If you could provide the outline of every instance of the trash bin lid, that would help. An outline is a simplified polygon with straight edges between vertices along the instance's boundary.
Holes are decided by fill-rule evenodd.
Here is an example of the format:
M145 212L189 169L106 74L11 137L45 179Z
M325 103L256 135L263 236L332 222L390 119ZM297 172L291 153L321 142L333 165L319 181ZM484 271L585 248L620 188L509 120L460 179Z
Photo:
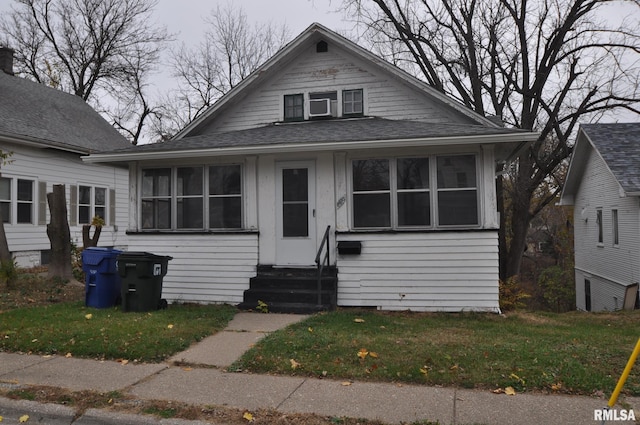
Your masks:
M83 263L89 265L97 265L105 259L115 257L123 251L115 249L110 248L100 247L88 247L82 251L81 255Z
M147 252L139 251L124 251L118 255L118 259L127 260L134 260L132 261L144 259L159 260L164 259L171 260L173 257L159 255Z

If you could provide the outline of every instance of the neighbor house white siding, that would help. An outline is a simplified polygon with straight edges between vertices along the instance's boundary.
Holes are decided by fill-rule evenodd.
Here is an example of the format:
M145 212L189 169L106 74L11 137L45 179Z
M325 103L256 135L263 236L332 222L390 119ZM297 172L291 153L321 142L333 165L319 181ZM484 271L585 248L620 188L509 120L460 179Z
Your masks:
M338 306L350 306L375 307L386 310L439 311L499 311L498 294L498 231L471 231L453 232L406 233L363 233L337 234L337 241L359 241L363 244L361 254L338 255L337 264L339 273Z
M148 252L158 255L164 255L172 257L168 264L167 274L163 279L162 297L171 302L192 302L237 304L241 302L244 290L249 289L249 279L256 275L256 267L258 263L258 233L234 234L155 234L133 234L129 236L129 250Z
M363 89L364 101L364 115L391 119L416 120L436 123L466 120L461 115L455 116L450 108L444 108L432 99L419 92L379 69L360 61L336 45L329 45L329 52L317 53L313 43L293 64L254 91L211 123L203 132L225 132L250 128L269 124L283 120L283 95L292 94L337 91L339 104L342 89ZM308 103L304 110L308 113Z
M46 224L51 220L45 194L52 191L53 185L64 184L66 191L68 216L72 241L76 246L82 247L82 226L73 222L72 218L77 217L77 204L73 209L71 201L77 194L71 195L72 190L77 191L77 185L86 185L107 188L107 208L108 224L103 227L98 246L114 246L120 248L127 248L127 237L126 232L128 217L128 170L124 168L83 163L79 155L48 149L39 149L4 143L0 148L3 152L12 152L9 163L3 166L1 172L3 177L15 179L25 179L34 181L34 197L33 224L4 224L10 250L21 266L40 265L41 251L50 250L50 242L46 233Z
M589 279L591 283L591 295L592 311L622 309L624 287L640 281L640 210L637 197L625 197L618 183L596 151L591 149L580 186L576 193L574 212L575 256L577 309L585 309L584 279ZM614 244L612 210L618 210L618 222L619 244ZM598 242L597 210L602 210L602 226L603 236L602 243Z

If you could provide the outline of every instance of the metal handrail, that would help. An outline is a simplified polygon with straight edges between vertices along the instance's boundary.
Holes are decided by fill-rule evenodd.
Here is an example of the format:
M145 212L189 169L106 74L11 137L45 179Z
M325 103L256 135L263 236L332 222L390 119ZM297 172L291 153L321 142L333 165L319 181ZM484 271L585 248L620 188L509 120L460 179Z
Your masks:
M317 306L319 309L322 305L322 273L326 262L327 267L330 267L329 245L329 241L330 225L328 225L323 237L322 242L318 250L315 260L318 269L317 284ZM321 262L321 260L320 258L326 243L326 252L324 257Z

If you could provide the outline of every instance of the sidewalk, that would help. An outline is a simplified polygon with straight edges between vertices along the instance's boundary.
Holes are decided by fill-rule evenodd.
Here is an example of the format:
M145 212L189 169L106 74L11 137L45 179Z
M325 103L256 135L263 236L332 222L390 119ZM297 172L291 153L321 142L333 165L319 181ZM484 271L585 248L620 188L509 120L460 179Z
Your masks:
M589 397L529 394L510 396L483 391L395 384L355 382L346 387L340 380L229 373L223 370L253 344L269 333L305 317L296 315L238 313L224 331L203 340L186 351L176 355L163 364L124 364L108 361L97 361L52 356L48 357L0 353L0 385L43 385L67 388L74 391L93 390L102 392L119 391L141 399L169 400L199 405L216 405L253 411L262 408L275 409L284 413L313 413L324 416L362 418L394 424L428 421L445 425L481 424L498 425L577 424L601 424L594 417L594 410L603 408L608 400ZM92 409L79 419L73 420L75 412L64 406L45 406L53 410L62 410L56 423L53 414L40 414L45 423L82 425L120 423L141 424L193 424L198 422L158 420L147 417L116 418L116 413ZM0 415L5 417L2 425L9 422L12 406L18 413L25 403L0 398ZM624 401L640 416L640 398L631 398ZM615 421L621 424L633 424L633 421Z

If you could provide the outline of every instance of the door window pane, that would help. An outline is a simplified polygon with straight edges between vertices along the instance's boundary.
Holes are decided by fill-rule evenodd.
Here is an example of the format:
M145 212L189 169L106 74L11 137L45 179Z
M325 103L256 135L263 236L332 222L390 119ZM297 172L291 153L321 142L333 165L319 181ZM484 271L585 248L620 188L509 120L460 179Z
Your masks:
M283 237L305 237L309 235L308 222L309 215L308 196L308 168L297 168L295 169L282 169L282 176L283 212Z

